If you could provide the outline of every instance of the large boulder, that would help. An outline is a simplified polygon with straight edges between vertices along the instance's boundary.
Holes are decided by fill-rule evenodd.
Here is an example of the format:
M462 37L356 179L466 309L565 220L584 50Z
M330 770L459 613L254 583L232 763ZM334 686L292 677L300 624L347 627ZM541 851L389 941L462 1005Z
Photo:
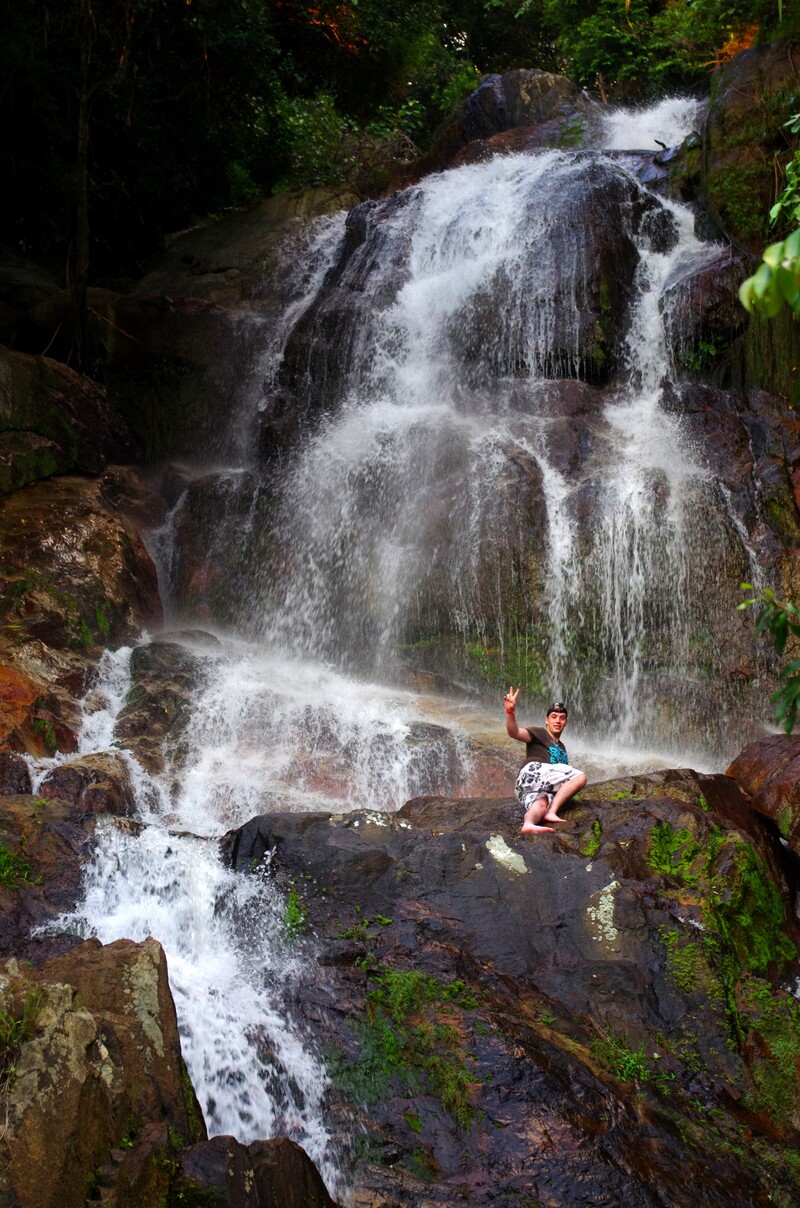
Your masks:
M504 388L510 379L571 378L604 384L621 364L642 241L662 252L675 245L676 231L671 213L617 164L577 157L556 172L526 176L524 200L518 211L513 269L495 248L486 252L486 276L474 281L450 313L443 306L432 316L423 355L431 362L430 395L452 391L454 382L470 396ZM368 200L350 212L337 259L315 297L296 322L286 342L281 367L262 413L262 447L266 455L296 441L302 431L361 387L372 394L395 389L391 376L381 381L381 366L398 353L392 320L411 275L411 240L425 239L428 194L441 194L444 177L377 202ZM401 308L401 322L415 323ZM541 240L531 234L541 228Z
M73 947L79 941L75 935L66 934L57 921L61 915L75 909L81 895L84 864L91 851L95 818L68 802L31 795L29 785L13 793L6 790L0 801L0 956L29 960L38 964Z
M797 970L797 923L787 906L790 872L775 831L753 813L731 778L672 772L596 784L565 812L566 823L557 834L520 838L518 809L512 801L417 799L396 814L265 815L226 837L226 858L244 873L260 861L299 898L324 967L306 988L296 1007L330 1058L332 1114L366 1134L353 1164L354 1204L512 1203L518 1197L573 1206L596 1200L663 1208L694 1207L697 1187L729 1208L750 1208L793 1193L782 1155L800 1131L800 1099L792 1070L787 1077L782 1042L800 1029L795 1000L782 988Z
M790 848L800 856L800 737L780 734L751 743L740 753L727 770L727 775L735 779L748 798L752 809L770 819L776 826Z
M495 137L509 131L519 132L521 137L510 149L528 149L534 146L565 146L588 145L590 133L603 111L603 106L566 78L536 69L518 69L502 74L491 74L467 97L456 114L441 132L420 166L425 171L437 170L457 162L467 162L465 157L455 158L461 150L471 144L479 144L491 151L505 148L493 145Z
M0 348L0 494L6 494L39 479L72 471L94 474L100 473L109 461L122 461L134 455L134 445L123 421L109 406L104 388L57 361Z
M4 1018L18 1020L11 1051L3 1055L14 1062L14 1078L5 1091L6 1126L0 1143L3 1153L0 1188L3 1201L24 1208L79 1208L95 1200L101 1175L107 1175L114 1151L133 1146L146 1124L164 1125L162 1157L170 1157L170 1131L179 1143L190 1144L206 1137L203 1119L184 1066L163 950L150 938L140 945L123 939L105 948L93 939L32 973L23 972L14 960L7 963L0 981ZM133 1207L135 1200L113 1201Z

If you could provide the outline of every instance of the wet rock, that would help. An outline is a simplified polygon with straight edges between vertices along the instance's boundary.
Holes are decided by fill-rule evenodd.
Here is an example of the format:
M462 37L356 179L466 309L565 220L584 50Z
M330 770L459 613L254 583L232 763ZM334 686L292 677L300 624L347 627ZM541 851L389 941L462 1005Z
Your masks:
M33 484L0 500L0 685L6 713L0 736L5 747L42 756L74 749L81 716L77 700L87 687L103 645L130 642L144 627L160 620L161 612L155 569L133 524L105 504L99 482L67 477Z
M120 756L111 751L99 754L89 755L59 765L46 775L39 789L39 795L46 800L55 799L69 802L80 810L91 814L106 813L122 816L131 816L135 810L134 796L128 768Z
M16 490L38 479L75 470L92 474L100 473L109 461L129 458L135 450L123 421L110 408L103 388L57 361L0 348L0 495Z
M780 734L751 743L739 755L727 770L727 775L735 779L749 799L751 808L773 821L790 848L800 855L800 737Z
M179 1187L188 1195L214 1195L214 1203L230 1208L271 1208L278 1204L283 1208L336 1208L318 1172L301 1147L287 1138L254 1142L246 1147L230 1136L217 1136L184 1151L181 1158Z
M272 500L252 473L242 472L217 472L187 479L183 487L181 501L174 514L175 550L171 563L170 594L187 622L227 625L245 620L249 607L254 566L266 564L271 543Z
M118 716L115 728L115 737L124 748L133 751L139 761L151 772L163 771L168 750L173 763L190 713L194 695L204 681L205 660L177 642L159 641L135 648L131 657L131 673L132 685L125 704Z
M524 138L531 139L530 127L546 127L545 145L579 146L603 111L600 105L565 77L534 69L520 69L486 77L462 104L461 110L440 136L423 161L425 171L437 170L450 165L459 149L478 140L489 142L499 133L520 128Z
M205 1136L205 1127L184 1068L163 951L153 938L138 945L124 939L106 947L92 940L32 973L22 973L15 961L9 962L0 982L4 1011L27 1018L15 1058L16 1077L7 1094L8 1125L0 1142L4 1158L0 1180L3 1195L22 1208L80 1208L96 1194L98 1175L124 1140L130 1144L144 1123L161 1122L186 1143Z
M608 161L576 161L575 171L565 172L556 188L550 179L531 178L528 200L531 225L545 209L556 235L552 240L532 241L528 228L520 227L520 240L527 249L514 269L514 281L502 264L475 287L438 331L438 354L470 391L504 389L509 379L576 378L603 384L613 373L621 357L639 257L638 240L644 237L655 250L664 251L675 243L676 233L672 216L623 169ZM275 388L268 396L262 418L262 449L265 455L294 441L320 414L335 409L348 389L369 375L383 332L381 315L395 304L408 277L409 247L423 194L414 187L380 202L366 202L350 214L339 260L326 277L324 285L290 333Z
M20 755L0 751L0 796L25 794L32 792L32 785L30 771L28 764Z
M721 385L728 384L738 367L731 359L737 354L734 346L746 329L748 318L739 300L738 287L749 271L749 264L745 258L726 249L710 262L697 269L683 267L666 282L659 305L664 317L666 337L671 350L674 364L694 375L701 375Z
M298 1010L330 1057L332 1114L366 1133L352 1173L354 1203L512 1203L520 1196L577 1208L588 1200L691 1208L698 1185L730 1207L753 1208L780 1191L764 1184L764 1164L747 1156L753 1135L777 1156L793 1141L798 1102L767 1104L759 1088L783 1060L765 1032L764 1001L793 1010L783 984L796 970L797 923L785 907L791 870L778 843L730 778L673 771L590 786L566 813L567 823L557 834L522 840L514 801L417 798L396 814L263 815L225 838L226 859L243 871L265 855L278 884L299 886L324 967L304 992ZM712 1142L698 1108L719 1123ZM731 997L719 999L716 987L731 974ZM669 1173L677 1162L687 1178L676 1183Z
M0 797L0 844L4 853L4 873L0 882L0 954L40 962L73 946L77 937L64 935L60 928L53 926L59 915L74 908L80 896L83 867L91 849L94 818L84 816L68 803L31 795L29 785L23 794L8 794ZM46 934L33 936L36 928L46 928Z
M253 407L242 408L242 423L230 425L231 410L240 402L247 403L241 391L250 388L257 359L289 299L303 287L287 248L302 240L311 218L354 205L359 199L351 192L318 189L266 199L253 209L178 235L172 242L160 265L143 279L134 290L107 303L106 321L98 333L106 348L109 394L136 434L149 461L193 455L207 462L209 448L220 462L238 464L250 447L246 419Z

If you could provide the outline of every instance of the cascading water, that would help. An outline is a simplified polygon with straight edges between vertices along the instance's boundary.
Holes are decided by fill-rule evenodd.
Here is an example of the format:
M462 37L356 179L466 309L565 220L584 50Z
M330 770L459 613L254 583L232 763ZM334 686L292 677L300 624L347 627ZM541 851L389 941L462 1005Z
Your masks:
M127 755L142 820L139 829L101 828L83 905L69 924L105 940L154 934L165 945L187 1063L212 1132L232 1132L243 1140L287 1132L306 1147L334 1192L343 1188L324 1118L327 1072L291 1018L285 991L305 975L283 935L283 905L262 876L234 876L219 865L215 839L265 809L394 809L419 792L452 793L465 778L469 763L454 697L423 698L401 685L410 668L424 668L452 690L501 665L529 694L569 693L579 730L603 729L603 759L616 742L687 745L681 728L695 726L694 752L715 734L696 725L707 699L695 688L696 644L705 641L703 592L748 574L753 555L677 417L663 408L662 378L672 373L661 304L665 285L683 265L717 253L695 240L689 211L646 193L624 156L551 151L448 171L388 201L322 221L258 372L269 398L249 390L252 406L277 415L270 399L291 397L301 417L319 413L311 436L264 478L250 465L178 481L170 517L152 543L170 616L229 627L220 647L199 653L206 670L181 747L162 778L147 774ZM103 679L88 702L81 750L108 747L127 688L129 651L106 656ZM667 141L653 111L636 115L637 129ZM671 104L668 121L692 125L694 103ZM596 237L613 220L612 244Z
M719 720L708 714L697 668L714 660L694 645L705 626L704 593L737 586L748 564L736 523L728 516L700 455L684 437L680 419L661 407L663 378L681 378L665 336L664 288L687 265L694 271L720 254L720 246L698 242L688 208L656 199L638 184L625 157L550 151L533 156L510 156L440 174L393 200L356 211L326 290L286 348L300 407L313 406L323 381L329 408L286 475L275 539L280 551L261 583L262 614L240 620L260 642L278 641L302 656L321 655L350 671L382 677L403 673L404 651L419 642L441 651L458 638L466 655L460 674L469 676L469 651L481 648L534 691L569 695L586 727L608 730L629 743L681 745L689 728L713 747ZM698 106L672 102L635 117L635 137L658 138L660 115L672 130L690 130ZM612 147L622 142L619 119L607 132Z

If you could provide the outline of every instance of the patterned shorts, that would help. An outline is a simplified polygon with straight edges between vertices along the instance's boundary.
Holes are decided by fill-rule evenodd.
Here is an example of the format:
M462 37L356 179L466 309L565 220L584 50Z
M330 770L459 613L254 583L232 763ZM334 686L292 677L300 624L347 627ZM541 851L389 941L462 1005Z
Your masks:
M523 766L518 776L515 787L517 798L523 810L527 811L537 799L546 798L549 806L556 792L561 785L579 775L579 771L568 764L547 764L536 762L530 762Z

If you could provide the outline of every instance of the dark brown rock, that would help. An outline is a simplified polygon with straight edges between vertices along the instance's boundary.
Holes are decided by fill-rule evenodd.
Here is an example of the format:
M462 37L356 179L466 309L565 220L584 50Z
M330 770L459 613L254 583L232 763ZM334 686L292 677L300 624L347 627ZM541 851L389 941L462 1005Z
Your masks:
M546 127L545 138L553 141L538 145L574 145L585 137L591 124L603 113L601 106L565 77L534 69L520 69L486 77L479 86L463 103L459 112L439 137L421 165L425 171L436 170L450 165L461 148L478 140L487 142L502 132L523 128L522 136L526 141L532 138L530 127Z
M41 962L77 943L75 936L65 936L59 931L35 937L31 933L38 927L49 928L61 914L75 908L80 897L83 866L91 848L94 819L82 817L75 808L64 802L50 801L38 796L31 796L29 790L25 794L0 796L0 842L6 854L7 874L0 883L0 955Z
M0 796L25 794L32 792L32 784L29 766L21 756L7 752L0 752Z
M114 734L122 746L133 751L139 761L151 771L163 770L165 763L165 744L169 745L173 763L179 762L178 746L191 710L194 693L204 681L204 660L179 642L159 641L136 647L131 658L131 687L124 707L119 713Z
M727 775L733 778L748 796L752 809L774 822L791 849L800 855L800 737L781 734L751 743L739 755L727 770Z
M106 813L122 816L130 816L135 812L134 795L127 766L119 755L111 751L85 756L59 765L46 775L40 786L39 793L42 798L66 801L81 811L93 814Z
M336 1208L316 1168L301 1147L285 1136L271 1140L261 1140L253 1142L247 1148L253 1168L259 1208L320 1208Z

